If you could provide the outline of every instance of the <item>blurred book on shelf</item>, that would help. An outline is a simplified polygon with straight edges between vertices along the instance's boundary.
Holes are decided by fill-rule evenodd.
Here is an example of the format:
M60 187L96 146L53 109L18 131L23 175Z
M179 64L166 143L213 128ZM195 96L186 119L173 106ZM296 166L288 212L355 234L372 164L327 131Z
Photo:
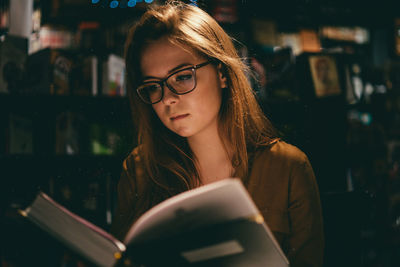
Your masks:
M23 88L23 78L24 74L25 62L27 55L28 43L28 39L16 36L8 35L4 40L0 40L0 93L19 93Z
M126 22L116 25L111 26L109 25L102 25L102 26L101 30L104 35L104 43L107 51L115 51L113 52L119 55L123 55L124 53L124 45L127 34L132 24L131 20Z
M288 33L283 32L281 33L280 33L278 38L279 40L279 45L282 47L290 47L293 52L293 54L297 56L298 55L303 51L302 44L300 36L301 35L297 32L286 32Z
M46 48L28 56L26 63L26 81L28 93L33 94L46 94L65 95L69 95L71 91L70 84L70 77L73 64L73 57L71 52L64 50L52 49Z
M261 26L256 32L255 39L257 43L266 46L270 46L273 50L279 48L286 48L290 47L294 55L299 55L305 52L321 52L321 44L319 36L316 30L312 29L301 29L297 31L285 32L277 32L277 28L275 24L271 22L264 22L262 23L267 30L264 33Z
M82 51L92 51L92 52L97 50L101 47L99 46L104 46L105 40L104 41L103 31L101 27L100 28L100 23L96 21L83 21L79 23L78 28L75 39L77 47Z
M352 78L351 68L348 63L344 66L345 80L345 84L346 92L345 96L346 98L346 102L349 104L353 104L357 103L358 100L354 90L353 77Z
M333 56L327 55L312 55L308 58L309 60L310 70L313 82L315 96L319 98L324 97L336 95L341 95L342 91L336 60Z
M326 38L335 40L351 42L362 44L367 43L369 40L369 32L367 29L360 27L339 27L327 26L323 26L320 30L321 36L322 38Z
M98 57L94 55L78 55L73 67L71 76L72 92L70 92L74 95L91 95L95 96L98 95L99 80L98 69Z
M270 20L260 19L252 19L251 24L253 33L252 37L255 43L262 46L268 46L273 47L278 45L278 37L277 26L275 22Z
M211 5L212 7L211 14L215 19L217 21L220 23L236 23L239 19L239 4L238 0L214 0Z
M394 31L395 39L395 54L398 56L400 56L400 18L396 18L394 23L395 33Z
M109 96L126 96L125 75L125 63L123 58L114 54L110 54L107 60L103 63L102 82L102 95Z
M38 51L42 48L40 40L41 20L42 16L41 9L34 2L34 9L32 15L32 31L29 37L29 45L28 54L31 54Z
M321 43L318 34L315 30L311 29L302 29L299 31L302 47L302 51L307 52L320 52L321 50Z
M291 48L289 47L280 47L282 48L277 48L271 53L267 54L262 57L262 62L265 67L266 71L266 83L265 89L266 91L266 100L275 99L298 100L298 93L293 85L295 62L295 57Z
M9 1L11 0L5 0L1 2L0 6L0 36L3 34L1 34L4 30L4 32L7 32L9 27L10 6Z
M85 121L82 115L74 112L67 111L58 115L56 119L56 134L55 151L57 155L74 155L84 153L86 150L85 145Z
M27 116L18 114L10 113L9 115L9 119L8 132L6 136L6 143L8 146L8 148L6 144L6 152L9 154L33 154L34 149L33 132L33 119Z
M364 86L365 88L364 82L362 78L362 69L361 64L360 64L356 62L348 62L344 67L346 83L346 99L347 103L351 104L355 104L361 102L365 100L365 93Z
M34 0L28 0L22 1L14 0L9 2L10 6L9 12L10 10L9 23L9 33L15 36L23 37L28 39L32 31L32 24L33 4Z
M57 49L70 49L74 47L74 42L75 36L74 32L66 28L59 26L45 25L40 28L40 48L42 49L46 48Z
M97 155L114 155L124 153L128 146L124 132L122 128L113 125L107 124L92 123L89 130L90 148L92 154Z

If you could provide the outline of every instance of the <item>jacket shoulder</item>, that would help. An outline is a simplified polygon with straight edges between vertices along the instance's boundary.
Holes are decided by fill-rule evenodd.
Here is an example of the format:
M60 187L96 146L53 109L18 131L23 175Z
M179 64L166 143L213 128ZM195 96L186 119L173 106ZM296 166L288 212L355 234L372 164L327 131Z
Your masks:
M308 162L308 158L304 152L297 147L282 140L278 140L272 143L266 147L262 148L259 152L257 157L266 158L266 157L271 160L281 160L285 162L297 163L300 164Z

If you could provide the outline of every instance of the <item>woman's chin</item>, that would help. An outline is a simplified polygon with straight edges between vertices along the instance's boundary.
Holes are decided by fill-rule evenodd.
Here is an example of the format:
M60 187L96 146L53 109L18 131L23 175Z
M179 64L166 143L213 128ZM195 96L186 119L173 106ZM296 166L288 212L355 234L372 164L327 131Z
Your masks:
M181 128L177 129L169 129L172 131L176 134L182 137L188 138L189 137L193 135L193 133L189 130L191 129L184 128Z

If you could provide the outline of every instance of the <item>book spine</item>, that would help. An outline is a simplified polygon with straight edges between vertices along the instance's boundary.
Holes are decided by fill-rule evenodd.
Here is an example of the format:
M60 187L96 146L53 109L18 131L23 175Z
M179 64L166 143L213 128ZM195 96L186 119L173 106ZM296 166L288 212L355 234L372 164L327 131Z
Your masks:
M92 95L94 96L98 95L98 60L96 56L93 56L91 60L91 64L92 74L91 79L92 77Z

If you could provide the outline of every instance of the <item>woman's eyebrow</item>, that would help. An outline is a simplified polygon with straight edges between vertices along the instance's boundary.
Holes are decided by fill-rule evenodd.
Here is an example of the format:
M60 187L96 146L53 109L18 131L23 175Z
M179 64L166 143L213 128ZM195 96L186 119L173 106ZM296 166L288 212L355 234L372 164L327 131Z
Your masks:
M194 64L190 63L182 63L173 68L169 70L167 76L175 71L176 71L184 67L188 66L192 66ZM164 78L162 78L151 76L144 76L142 80L144 81L150 79L158 79L160 80Z

